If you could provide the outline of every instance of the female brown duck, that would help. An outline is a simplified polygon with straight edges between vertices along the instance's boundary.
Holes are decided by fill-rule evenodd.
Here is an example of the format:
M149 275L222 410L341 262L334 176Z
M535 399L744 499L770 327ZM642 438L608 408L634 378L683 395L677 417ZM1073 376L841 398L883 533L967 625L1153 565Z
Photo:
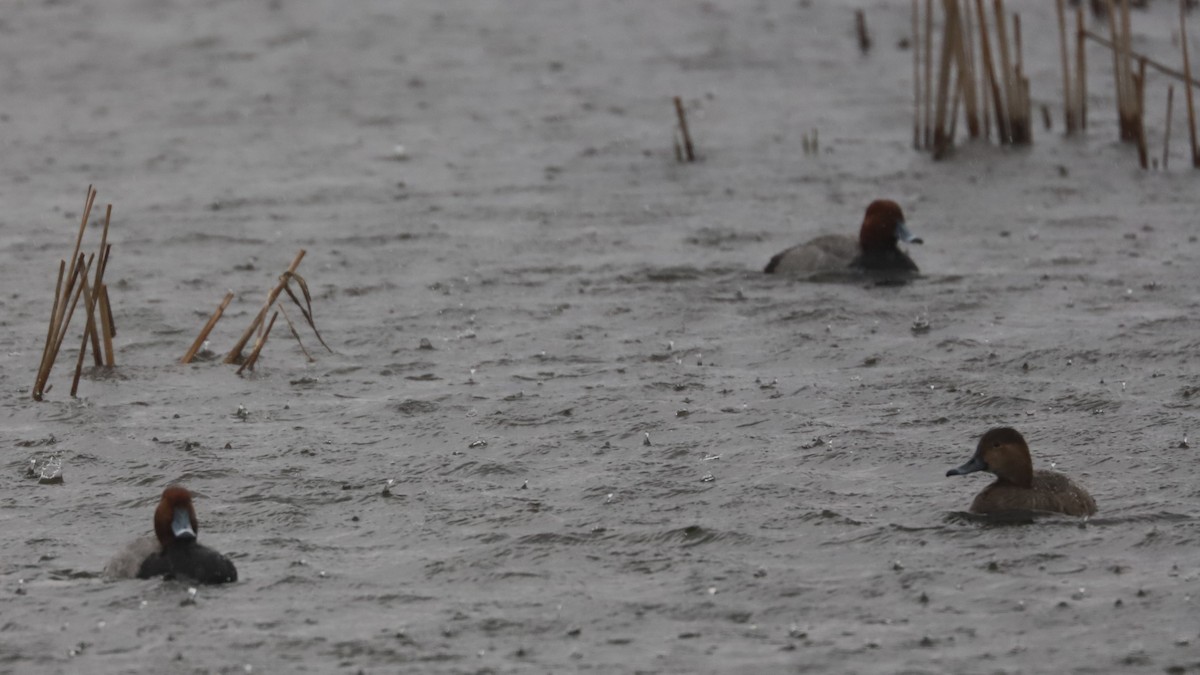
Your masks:
M971 513L992 514L1019 511L1048 511L1074 516L1091 516L1097 509L1095 502L1085 489L1063 474L1044 470L1033 471L1029 449L1021 434L1014 429L1005 427L990 430L980 439L973 457L960 467L948 471L946 476L963 475L979 471L987 471L996 475L996 480L976 496L970 508Z

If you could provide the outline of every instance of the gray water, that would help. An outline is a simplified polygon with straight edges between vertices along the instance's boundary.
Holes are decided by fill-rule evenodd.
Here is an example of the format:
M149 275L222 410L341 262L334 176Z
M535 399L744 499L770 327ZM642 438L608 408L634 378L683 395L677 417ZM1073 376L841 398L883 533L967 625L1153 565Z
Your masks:
M850 4L778 2L359 2L57 2L16 2L0 20L0 285L0 435L7 450L0 514L8 544L0 556L0 670L15 672L636 672L1079 673L1200 671L1196 458L1198 307L1196 191L1178 122L1170 172L1141 173L1131 148L1117 145L1104 52L1092 52L1092 129L1078 142L1041 130L1027 151L971 145L943 164L911 151L907 2L868 8L876 50L858 55ZM30 400L59 258L68 256L88 183L114 208L109 279L118 329L116 369L86 371L78 400L68 396L78 323L40 404ZM1056 468L1088 487L1101 510L1090 522L1054 517L1023 526L989 527L962 515L985 478L946 478L987 428L1001 423L1024 431L1039 468ZM926 276L905 287L802 283L758 273L772 253L822 232L852 233L874 197L896 198L925 245L910 250ZM98 572L117 548L149 531L159 493L175 481L196 492L202 541L235 559L239 582L200 589L190 605L185 582L104 580ZM213 356L184 367L177 362L227 288L238 294L210 341L214 354L228 350L300 247L318 326L334 354L301 329L312 364L278 323L254 372L240 376ZM1036 96L1053 103L1058 65L1050 10L1026 6L1027 66ZM702 162L678 166L671 150L672 94L685 97ZM1149 49L1170 53L1171 7L1134 14ZM63 484L45 485L27 475L30 463L61 462ZM814 128L823 148L817 157L799 151ZM1151 79L1147 97L1159 102L1163 81Z

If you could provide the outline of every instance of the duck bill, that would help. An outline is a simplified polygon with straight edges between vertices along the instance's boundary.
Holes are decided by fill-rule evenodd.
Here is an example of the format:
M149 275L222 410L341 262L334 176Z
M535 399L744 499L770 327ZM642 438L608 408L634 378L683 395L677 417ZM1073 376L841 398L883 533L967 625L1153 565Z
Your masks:
M904 243L919 244L923 244L923 240L919 237L915 236L907 227L904 221L899 221L896 225L895 232L898 239Z
M986 471L988 466L978 457L972 457L970 460L958 467L947 471L946 476L951 476L964 475L980 471Z
M196 533L192 527L189 513L186 508L175 508L171 527L176 539L180 541L194 541L196 538Z

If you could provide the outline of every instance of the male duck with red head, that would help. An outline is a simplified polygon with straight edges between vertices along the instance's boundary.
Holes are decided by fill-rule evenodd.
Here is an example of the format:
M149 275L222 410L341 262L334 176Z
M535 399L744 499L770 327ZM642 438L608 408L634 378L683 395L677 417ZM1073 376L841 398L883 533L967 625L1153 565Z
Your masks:
M842 235L825 235L785 250L771 258L764 271L768 273L815 278L829 277L850 279L863 276L878 279L902 280L919 275L919 268L898 246L898 242L921 244L922 240L911 233L907 228L901 208L896 202L889 200L876 200L867 207L858 238Z
M200 583L213 584L237 581L237 572L233 563L223 555L198 543L197 538L199 528L191 494L185 487L175 485L165 488L154 515L155 537L144 537L134 542L118 553L105 567L105 576L121 578L183 577Z
M990 430L983 435L972 458L961 466L947 471L947 476L964 475L979 471L994 473L997 479L976 496L970 508L970 512L989 515L1009 512L1038 511L1054 512L1074 516L1091 516L1097 511L1096 503L1087 491L1063 474L1051 471L1033 469L1029 449L1022 435L1013 428L1004 427Z

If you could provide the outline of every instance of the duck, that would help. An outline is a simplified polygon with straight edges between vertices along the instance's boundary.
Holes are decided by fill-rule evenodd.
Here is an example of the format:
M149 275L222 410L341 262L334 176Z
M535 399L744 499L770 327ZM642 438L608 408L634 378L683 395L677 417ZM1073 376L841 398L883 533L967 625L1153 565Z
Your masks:
M764 269L764 273L815 278L852 278L868 277L878 279L903 280L919 275L919 269L910 257L898 247L897 243L922 244L923 240L908 230L901 207L893 200L877 199L868 206L857 238L847 235L824 235L785 250L772 257Z
M1005 513L1038 511L1059 513L1071 516L1091 516L1097 512L1096 503L1087 490L1065 475L1054 471L1034 470L1028 445L1022 435L1010 426L990 429L981 438L971 459L959 467L947 471L946 476L958 476L986 470L997 478L976 496L970 507L972 513L990 515Z
M184 578L203 584L217 584L237 581L237 570L232 561L216 551L200 544L198 540L199 525L192 499L192 493L183 486L172 485L165 488L154 514L154 536L141 537L116 554L105 567L104 575L111 578L131 578L148 579L161 576L169 579Z

